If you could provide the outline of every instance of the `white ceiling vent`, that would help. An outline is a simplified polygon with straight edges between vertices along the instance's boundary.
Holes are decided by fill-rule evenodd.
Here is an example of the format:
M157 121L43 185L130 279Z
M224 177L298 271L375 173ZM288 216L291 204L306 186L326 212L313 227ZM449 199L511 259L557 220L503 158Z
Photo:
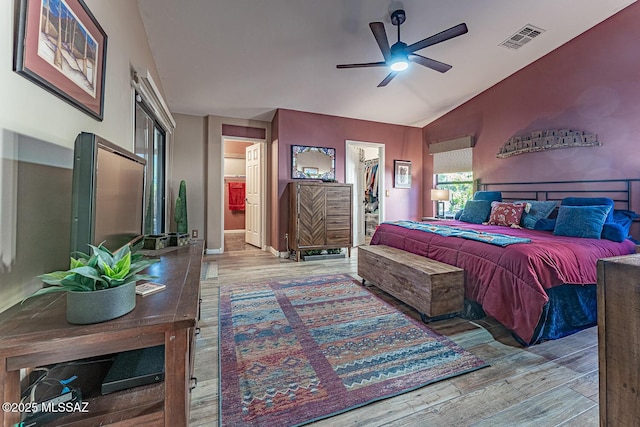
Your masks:
M499 45L514 50L518 49L523 46L529 42L534 38L538 36L546 30L544 30L529 24L511 36L506 40Z

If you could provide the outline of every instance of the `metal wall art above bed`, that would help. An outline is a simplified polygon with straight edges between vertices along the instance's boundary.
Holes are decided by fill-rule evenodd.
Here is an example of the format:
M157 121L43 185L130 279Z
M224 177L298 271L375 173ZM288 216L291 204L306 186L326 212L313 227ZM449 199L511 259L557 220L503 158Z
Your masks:
M586 131L566 129L551 129L547 130L535 131L528 134L512 137L502 146L496 156L498 158L504 158L530 152L534 152L552 149L576 147L598 146L602 145L597 139L597 135Z

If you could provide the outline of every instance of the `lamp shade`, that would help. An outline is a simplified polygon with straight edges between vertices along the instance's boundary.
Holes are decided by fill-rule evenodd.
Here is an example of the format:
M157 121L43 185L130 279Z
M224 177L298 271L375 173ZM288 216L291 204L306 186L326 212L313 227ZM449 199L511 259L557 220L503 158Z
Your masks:
M431 200L434 201L448 201L450 197L450 191L447 189L431 189Z

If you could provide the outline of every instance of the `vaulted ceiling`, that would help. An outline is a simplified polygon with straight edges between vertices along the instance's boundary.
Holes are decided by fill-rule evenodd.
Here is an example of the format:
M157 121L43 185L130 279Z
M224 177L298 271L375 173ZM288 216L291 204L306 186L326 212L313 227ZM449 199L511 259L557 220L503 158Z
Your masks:
M203 116L210 115L270 120L278 107L397 124L423 126L606 19L636 0L539 0L533 1L479 0L406 0L402 2L383 0L137 0L169 106L172 112ZM396 28L390 23L390 12L399 8L406 10L407 20L401 27L401 40L410 44L461 23L467 23L468 33L416 52L422 55L452 65L452 69L444 74L413 63L385 87L376 87L389 71L385 68L336 69L336 64L382 61L383 57L368 25L372 21L384 22L390 45L396 42ZM528 24L545 31L516 51L500 45Z

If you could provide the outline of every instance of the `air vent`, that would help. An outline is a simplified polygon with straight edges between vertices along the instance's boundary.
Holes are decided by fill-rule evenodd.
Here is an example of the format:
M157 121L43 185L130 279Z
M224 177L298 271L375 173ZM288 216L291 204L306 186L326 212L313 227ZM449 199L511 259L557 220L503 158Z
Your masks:
M544 30L529 24L524 27L520 30L514 34L502 43L500 45L508 48L514 50L516 50L523 46L538 36L546 30Z

